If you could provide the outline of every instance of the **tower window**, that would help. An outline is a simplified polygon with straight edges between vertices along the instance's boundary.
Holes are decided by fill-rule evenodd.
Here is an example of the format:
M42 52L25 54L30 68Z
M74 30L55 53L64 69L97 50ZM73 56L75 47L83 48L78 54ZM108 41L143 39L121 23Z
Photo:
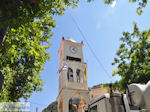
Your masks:
M69 82L73 82L74 81L73 78L73 70L70 68L68 68L67 77Z
M77 68L76 73L77 82L80 82L81 79L80 74L80 69L78 69Z
M67 56L67 60L74 61L82 62L81 61L81 60L82 59L78 58Z

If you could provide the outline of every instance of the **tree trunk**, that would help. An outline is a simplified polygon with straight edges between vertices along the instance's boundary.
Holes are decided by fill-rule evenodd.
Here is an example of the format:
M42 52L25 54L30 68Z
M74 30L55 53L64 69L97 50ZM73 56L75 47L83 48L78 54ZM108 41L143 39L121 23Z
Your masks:
M7 34L8 28L8 27L4 28L6 29L0 29L0 46L1 48L3 41L4 43L6 32Z
M0 72L0 93L2 91L2 87L4 80L4 75L3 77L1 70Z
M6 29L0 29L0 50L1 48L3 43L5 39L5 36L8 30L8 27L4 28ZM1 71L0 72L0 93L2 90L3 83L4 81L4 77ZM1 65L0 68L1 70Z

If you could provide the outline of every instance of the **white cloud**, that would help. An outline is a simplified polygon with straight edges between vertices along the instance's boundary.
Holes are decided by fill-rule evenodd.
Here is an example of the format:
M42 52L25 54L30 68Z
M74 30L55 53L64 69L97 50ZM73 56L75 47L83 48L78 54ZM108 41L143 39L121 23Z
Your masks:
M111 5L111 6L113 9L116 5L116 1L113 1Z

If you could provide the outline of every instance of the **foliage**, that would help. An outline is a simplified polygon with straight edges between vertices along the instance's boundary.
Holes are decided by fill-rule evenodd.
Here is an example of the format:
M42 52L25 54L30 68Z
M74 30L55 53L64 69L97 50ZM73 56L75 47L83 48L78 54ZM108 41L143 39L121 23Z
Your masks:
M17 28L27 23L33 22L35 17L38 18L44 17L43 16L48 14L52 15L57 14L61 15L63 12L65 7L70 5L75 6L78 0L77 1L75 0L1 0L0 7L0 20L1 24L0 28L5 27L8 22L9 24L8 26L11 28Z
M120 79L119 86L122 88L120 89L125 89L127 85L127 84L136 83L146 83L149 79L150 81L150 28L149 30L140 32L136 24L134 22L134 29L132 33L127 32L123 32L123 37L122 37L119 39L123 42L122 43L116 53L117 57L118 58L114 58L114 62L111 64L113 65L117 64L118 65L118 69L114 71L113 70L113 75L119 74L121 77L121 81Z
M11 30L7 33L7 37L1 50L0 63L1 67L2 66L1 70L4 75L5 75L5 79L2 93L0 93L1 97L0 101L17 101L21 97L28 98L33 92L34 91L38 91L41 89L42 81L40 78L40 71L43 70L43 64L44 64L46 60L50 58L49 54L45 50L49 48L50 44L49 40L52 35L51 30L52 27L55 27L54 21L52 17L48 17L41 20L39 20L18 28L19 29L15 29L11 28Z
M110 83L104 83L106 84L101 84L95 85L91 88L102 88L109 87Z
M53 15L57 15L55 14L61 15L63 14L66 7L70 6L74 7L77 2L78 1L72 0L65 0L65 2L64 2L60 0L18 0L20 1L12 0L2 0L0 6L0 29L9 26L9 29L6 35L6 39L3 44L3 45L0 49L0 70L5 77L3 88L3 90L0 94L0 101L17 101L21 98L25 98L25 99L29 98L34 91L40 91L43 84L41 83L43 82L40 77L40 71L43 70L43 66L46 61L47 60L51 58L47 52L47 50L50 46L50 38L51 38L53 34L50 30L55 27L55 22L53 19ZM36 1L38 2L35 4L32 3L30 4L27 2ZM5 23L9 23L10 24L5 24Z
M40 72L43 68L44 63L48 60L50 56L46 51L50 46L50 42L49 40L52 36L51 28L55 27L54 21L53 19L53 15L62 15L66 7L70 6L75 7L79 0L1 0L0 7L0 46L3 39L6 34L6 40L4 42L2 47L0 47L0 71L2 72L5 77L3 88L4 88L3 92L0 95L1 96L0 101L18 101L22 97L26 99L30 97L31 94L35 91L41 91L42 81L40 77ZM130 2L139 2L139 7L138 11L142 9L142 7L146 7L147 0L137 1L133 0ZM105 3L111 4L112 0L105 0ZM140 14L142 12L136 11ZM91 1L93 0L86 0ZM6 33L7 31L7 36Z
M48 104L50 105L41 112L58 112L58 110L57 105L58 107L57 101L55 101L50 104ZM70 105L70 104L68 105L73 107L71 107L72 111L73 112L77 112L76 106L75 108L74 105Z
M138 3L138 8L137 6L136 13L139 15L141 15L143 11L142 9L146 7L148 4L148 0L129 0L129 3L132 3L130 2L134 3ZM110 4L115 0L104 0L105 4ZM90 0L90 1L91 1L92 0Z
M0 71L0 93L2 90L2 86L4 81L4 77Z
M137 8L136 13L139 15L141 15L143 11L142 8L145 8L148 4L148 0L130 0L128 1L134 3L138 2L139 7Z
M93 89L98 88L109 88L110 86L110 84L112 84L113 90L120 90L118 84L117 80L116 82L112 83L107 83L95 85L92 87Z
M41 112L58 112L57 109L57 102L55 101L53 102L46 108Z
M35 17L38 18L43 17L43 15L50 14L55 15L53 14L57 14L56 13L60 15L63 13L65 7L68 6L72 5L73 7L76 6L79 0L1 0L0 7L0 29L8 26L11 28L16 28L20 27L20 26L30 22L33 22ZM142 13L142 8L146 7L148 3L148 0L129 0L129 2L133 2L134 3L138 2L139 6L137 9L137 13L140 14ZM107 4L111 4L113 0L105 0L103 1ZM87 0L89 2L94 0Z
M18 27L22 27L22 25L24 25L34 21L35 18L41 18L45 15L51 15L59 14L59 15L63 14L64 10L66 6L70 6L75 7L78 1L79 0L1 0L0 7L0 46L2 46L2 42L6 39L4 38L8 30L12 28L17 29Z

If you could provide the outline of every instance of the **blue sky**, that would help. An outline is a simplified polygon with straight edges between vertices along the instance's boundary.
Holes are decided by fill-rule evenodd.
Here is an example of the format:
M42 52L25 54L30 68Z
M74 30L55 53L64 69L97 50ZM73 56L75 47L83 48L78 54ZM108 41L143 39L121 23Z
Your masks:
M55 101L58 95L58 77L57 73L58 69L59 59L57 55L60 46L61 40L63 36L67 39L69 35L70 37L78 42L84 41L84 46L83 50L84 54L84 61L87 62L88 68L87 74L88 86L91 87L94 85L102 83L107 83L111 81L104 71L99 65L97 61L91 52L88 47L77 28L70 16L69 11L79 25L87 40L90 45L105 68L110 75L116 67L111 65L115 56L115 53L118 48L120 44L119 38L122 36L122 31L132 31L133 27L132 21L135 21L138 25L141 30L146 30L150 27L150 23L149 8L145 8L142 16L138 16L136 13L137 4L129 4L127 0L120 0L115 2L114 6L109 5L105 5L102 0L96 0L90 3L87 3L86 0L80 0L78 8L71 9L71 8L66 9L64 16L55 16L56 24L57 25L55 29L53 29L54 35L51 39L51 46L48 51L51 56L51 60L47 61L45 65L45 70L41 72L41 76L44 81L43 91L41 92L34 93L28 101L32 102L31 103L31 112L35 112L36 107L38 107L40 112L52 102ZM113 77L113 81L119 80L118 76Z

